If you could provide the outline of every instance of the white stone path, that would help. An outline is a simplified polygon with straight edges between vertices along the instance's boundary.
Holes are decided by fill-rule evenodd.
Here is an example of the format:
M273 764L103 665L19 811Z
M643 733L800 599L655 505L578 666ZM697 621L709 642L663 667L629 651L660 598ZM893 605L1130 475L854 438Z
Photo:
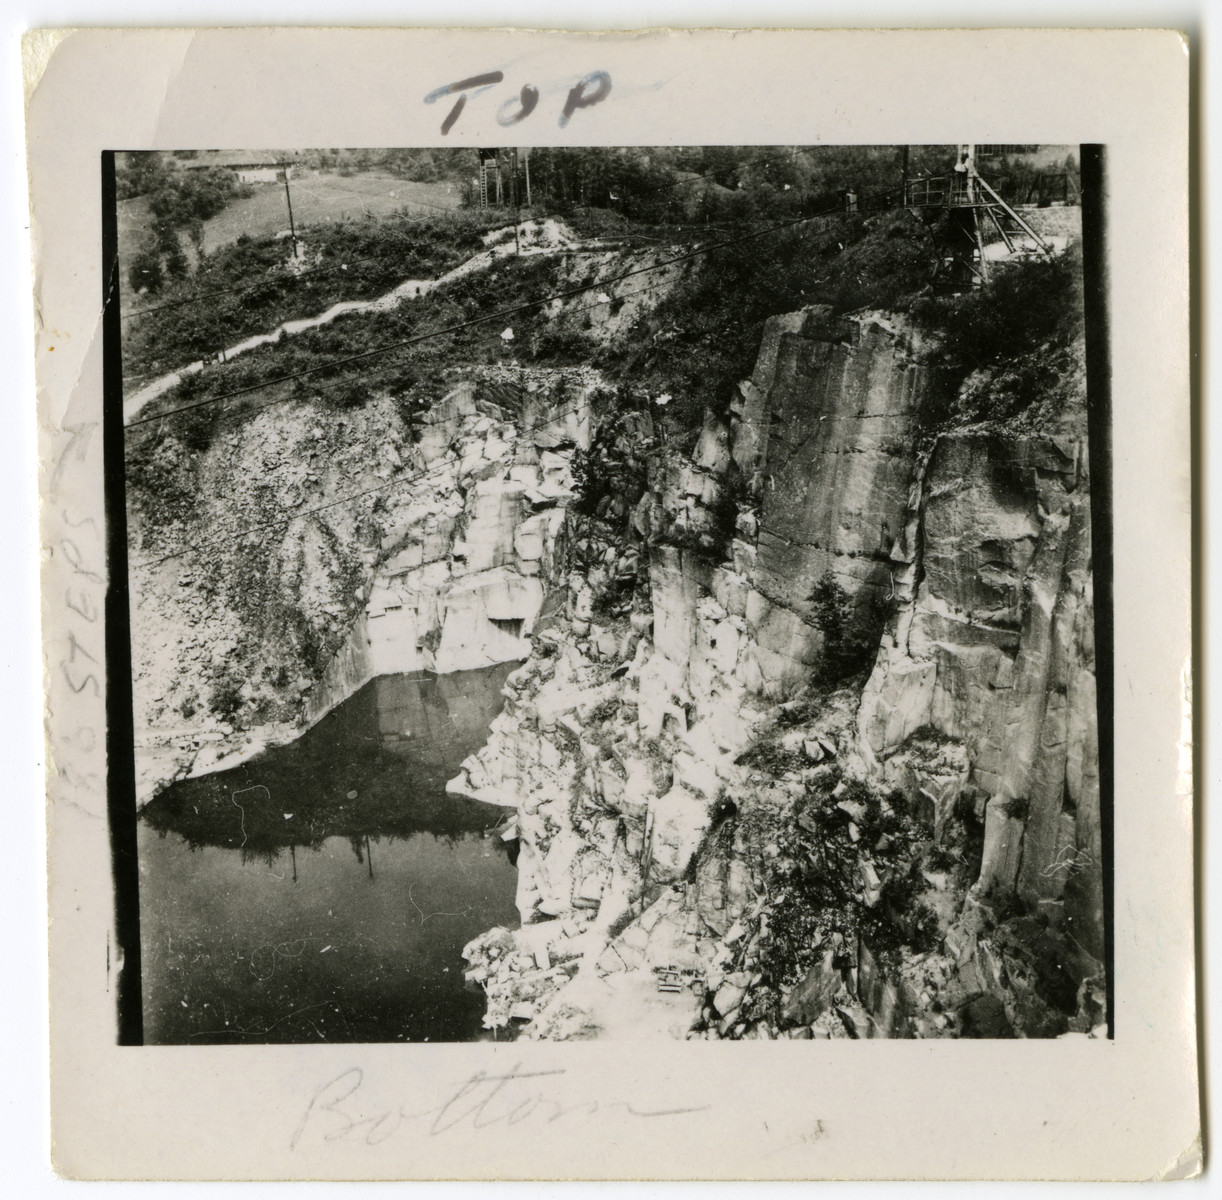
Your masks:
M223 363L254 349L329 323L345 313L389 311L404 300L418 298L439 285L489 267L498 259L516 253L515 228L511 225L488 232L484 237L486 249L434 280L407 280L385 295L371 300L338 302L317 316L286 321L269 333L252 336L223 350L208 360L199 360L154 380L124 400L124 422L131 423L149 402L178 385L185 377L202 371L206 363ZM578 246L580 242L567 227L551 218L523 222L517 229L522 254L546 254Z

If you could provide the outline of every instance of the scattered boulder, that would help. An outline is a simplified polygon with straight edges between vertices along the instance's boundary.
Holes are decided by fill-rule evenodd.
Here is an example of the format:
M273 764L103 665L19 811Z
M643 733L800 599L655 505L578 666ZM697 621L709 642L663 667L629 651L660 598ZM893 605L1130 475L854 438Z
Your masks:
M961 1037L976 1039L1013 1039L1016 1035L1007 1015L1003 1001L990 994L980 994L967 1002L960 1008Z
M833 997L843 984L841 973L834 965L834 951L829 947L788 997L784 1009L784 1015L787 1022L802 1025L810 1025L828 1009Z

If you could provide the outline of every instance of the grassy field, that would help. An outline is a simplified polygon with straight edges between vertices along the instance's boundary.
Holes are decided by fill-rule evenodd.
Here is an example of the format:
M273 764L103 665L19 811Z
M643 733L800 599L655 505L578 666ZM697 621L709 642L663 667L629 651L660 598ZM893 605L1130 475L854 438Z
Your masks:
M458 184L410 182L383 172L371 171L345 176L333 171L322 175L304 174L290 181L294 220L298 231L307 226L359 218L367 214L380 218L404 211L421 217L439 211L457 211L461 199ZM233 243L244 233L256 238L288 230L289 225L283 185L257 184L253 195L236 201L204 224L204 250L207 255ZM124 312L140 307L143 301L131 293L126 268L140 248L152 238L152 220L146 197L141 196L117 202L117 218L120 265L120 301ZM195 266L197 255L185 234L181 239L189 261Z
M460 196L457 185L442 183L419 183L376 172L365 172L348 176L332 173L321 175L303 174L290 180L294 221L297 227L370 215L378 217L405 210L422 215L438 209L453 210L459 206ZM283 185L258 184L253 195L233 203L204 225L204 251L208 254L235 241L243 233L256 237L288 230L289 224Z
M403 211L422 216L437 210L454 211L461 201L457 184L408 182L388 174L368 172L344 177L338 174L306 175L290 180L294 220L298 229L308 225L357 218L367 214L379 217ZM209 253L234 242L243 232L255 238L288 230L289 225L283 185L261 184L250 197L237 200L204 224L204 251ZM145 196L117 202L120 261L130 261L136 250L151 236L152 221Z

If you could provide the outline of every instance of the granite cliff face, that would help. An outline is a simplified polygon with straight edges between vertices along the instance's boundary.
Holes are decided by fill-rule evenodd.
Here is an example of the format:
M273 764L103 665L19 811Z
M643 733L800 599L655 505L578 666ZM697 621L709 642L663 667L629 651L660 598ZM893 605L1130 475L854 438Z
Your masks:
M905 740L923 726L963 742L969 767L962 781L985 807L985 856L976 890L981 894L1017 892L1059 924L1067 921L1084 947L1101 956L1102 903L1098 873L1088 868L1101 861L1087 458L1085 440L968 430L939 438L918 478L909 529L895 548L898 616L885 636L857 716L862 756L889 780L912 776L903 751ZM944 825L963 796L962 786L944 787L931 804L936 827Z
M922 359L920 340L883 313L834 318L823 308L774 319L767 328L755 376L743 386L735 460L759 497L757 551L750 600L754 625L762 632L754 655L760 671L753 690L780 693L807 682L821 647L811 625L810 592L827 572L854 598L864 591L880 598L891 594L888 554L903 525L912 468L912 451L922 406L929 394L929 372Z
M572 497L571 454L589 443L588 393L598 380L592 371L526 372L503 366L494 372L469 372L424 418L415 452L422 464L407 500L380 541L380 562L365 592L365 604L350 634L306 699L306 719L311 723L376 675L424 671L446 674L525 658L548 589L563 571L560 541L565 503Z
M871 311L841 318L815 307L769 321L756 369L726 422L711 414L689 454L664 444L644 411L593 437L596 460L616 486L564 516L570 571L562 604L535 628L531 659L507 681L505 713L450 789L517 808L520 931L494 930L468 948L471 974L489 993L488 1025L524 1022L527 1037L1042 1036L1092 1029L1102 1014L1102 905L1090 574L1089 484L1080 373L1059 379L1055 398L1022 421L950 421L928 345L897 317ZM811 591L828 578L878 647L872 670L837 686L815 683L832 632ZM987 400L990 378L980 372L963 385Z
M440 397L418 422L408 425L386 396L348 410L307 404L250 419L219 438L193 464L213 499L192 505L171 527L144 531L133 565L135 689L141 802L170 777L236 763L274 741L289 739L377 675L428 670L447 673L526 658L534 623L556 570L564 504L571 495L568 459L588 438L586 397L598 376L588 369L527 370L509 364L462 368L440 382ZM190 450L172 437L159 450L166 472L186 472ZM157 553L187 542L197 546L188 565Z

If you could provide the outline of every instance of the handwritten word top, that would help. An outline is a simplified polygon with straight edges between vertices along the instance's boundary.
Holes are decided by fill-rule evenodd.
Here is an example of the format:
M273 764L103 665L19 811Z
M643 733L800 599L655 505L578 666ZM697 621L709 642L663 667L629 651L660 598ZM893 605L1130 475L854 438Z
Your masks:
M436 88L424 97L425 104L432 104L443 97L458 96L440 126L441 135L448 134L460 117L469 97L490 89L504 80L503 71L493 71L476 75ZM587 108L604 101L611 91L612 81L608 72L599 69L588 74L569 90L558 120L560 127L564 128L579 109ZM540 96L538 88L528 83L522 86L518 95L504 100L497 112L497 122L504 127L509 127L529 117L538 105Z

